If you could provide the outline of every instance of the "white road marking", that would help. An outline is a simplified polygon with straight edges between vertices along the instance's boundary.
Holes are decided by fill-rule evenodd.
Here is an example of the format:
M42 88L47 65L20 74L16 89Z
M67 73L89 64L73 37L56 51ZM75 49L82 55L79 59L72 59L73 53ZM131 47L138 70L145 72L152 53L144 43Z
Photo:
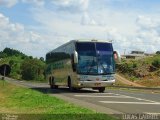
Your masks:
M156 113L144 112L144 114L148 114L155 115L160 115L160 113Z
M120 94L112 93L101 93L102 95L109 94L110 94L118 96L123 96L125 98L131 98L142 101L152 102L157 103L156 101L149 100L136 97L129 96ZM92 93L95 94L97 95L97 93ZM99 93L98 92L98 94L99 94Z
M128 97L138 100L150 102L158 103L158 102L150 100L140 98L136 97L129 96L120 94L116 94L112 93L115 95L124 96L124 97Z
M126 102L112 101L105 101L106 104L107 102L110 103L117 103L130 104L134 103L135 104L158 104L159 106L160 102L152 101L153 100L144 99L136 97L129 96L120 94L112 93L100 93L102 94L97 93L93 93L91 94L93 95L75 95L73 96L80 97L93 97L98 98L96 97L103 98L108 98L106 97L110 98L108 97L113 98L111 97L116 98L130 98L135 99L141 101L147 101L145 102ZM115 95L113 96L102 96L103 95ZM100 96L94 96L93 94L99 95L102 95ZM101 102L103 102L102 100Z
M105 103L111 103L116 104L114 103L121 104L154 104L152 105L156 104L154 105L160 105L160 103L158 102L148 103L150 102L127 102L113 101L100 101L98 102Z
M128 95L122 95L124 96L132 98L138 100L150 102L158 103L158 102L150 100L140 98L136 97L126 96ZM119 93L119 95L120 95L120 94Z
M95 98L93 97L98 98L129 98L131 97L121 96L100 96L88 95L75 95L73 96L80 97L91 97Z
M115 93L91 93L94 94L100 95L109 94L114 94L115 96Z

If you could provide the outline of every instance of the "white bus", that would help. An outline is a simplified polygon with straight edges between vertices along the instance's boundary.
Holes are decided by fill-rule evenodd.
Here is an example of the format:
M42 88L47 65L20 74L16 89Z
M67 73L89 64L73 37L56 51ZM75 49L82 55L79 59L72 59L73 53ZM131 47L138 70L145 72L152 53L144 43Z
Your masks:
M117 52L113 51L112 43L100 40L73 40L51 51L46 54L46 60L47 66L46 73L46 77L49 81L50 87L53 88L58 88L58 86L67 86L72 91L77 89L86 88L91 88L99 90L99 92L104 92L106 86L111 85L115 83L115 61L119 59Z

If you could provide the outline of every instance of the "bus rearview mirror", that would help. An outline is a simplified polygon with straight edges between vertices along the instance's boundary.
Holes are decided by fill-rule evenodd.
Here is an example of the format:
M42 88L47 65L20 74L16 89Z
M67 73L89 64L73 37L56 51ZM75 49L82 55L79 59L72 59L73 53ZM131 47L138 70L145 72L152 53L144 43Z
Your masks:
M74 51L74 63L76 63L77 65L78 61L78 55L77 51Z
M114 59L116 63L120 63L121 61L121 57L119 53L120 52L114 51L113 53Z

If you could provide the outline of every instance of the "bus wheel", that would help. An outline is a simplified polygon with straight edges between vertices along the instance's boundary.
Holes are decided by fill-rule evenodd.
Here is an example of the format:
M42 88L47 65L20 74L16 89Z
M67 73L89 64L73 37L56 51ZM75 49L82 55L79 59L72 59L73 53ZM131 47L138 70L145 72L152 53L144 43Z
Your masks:
M55 85L54 77L51 77L50 88L53 89L58 89L58 85Z
M50 88L53 89L54 89L54 85L50 85Z
M68 77L68 86L70 91L74 92L76 90L73 86L72 88L71 79L72 78Z
M105 91L105 87L102 87L98 88L99 92L102 93Z
M58 85L54 85L54 88L57 89L58 89Z
M51 89L55 88L54 87L52 84L52 77L49 77L49 84Z
M50 88L53 89L58 89L58 86L56 85L50 85Z

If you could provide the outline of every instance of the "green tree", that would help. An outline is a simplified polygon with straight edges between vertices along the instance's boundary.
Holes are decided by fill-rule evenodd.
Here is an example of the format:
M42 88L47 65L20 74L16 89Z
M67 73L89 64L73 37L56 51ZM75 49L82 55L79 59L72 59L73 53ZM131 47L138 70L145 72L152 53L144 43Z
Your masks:
M10 66L13 66L14 64L14 60L10 60L9 63Z
M0 55L4 56L5 54L5 57L12 56L22 56L26 57L28 56L19 51L14 49L8 48L6 47L0 54Z
M41 59L39 60L44 61L44 58L42 57L39 58Z
M7 57L7 54L2 52L0 52L0 58L4 58Z
M33 57L31 56L28 57L31 59L33 59Z
M160 51L157 51L156 54L160 54Z
M43 76L45 65L42 61L41 61L37 59L27 59L29 60L25 60L22 64L21 66L22 74L22 79L27 80L43 80L44 78L44 74Z

